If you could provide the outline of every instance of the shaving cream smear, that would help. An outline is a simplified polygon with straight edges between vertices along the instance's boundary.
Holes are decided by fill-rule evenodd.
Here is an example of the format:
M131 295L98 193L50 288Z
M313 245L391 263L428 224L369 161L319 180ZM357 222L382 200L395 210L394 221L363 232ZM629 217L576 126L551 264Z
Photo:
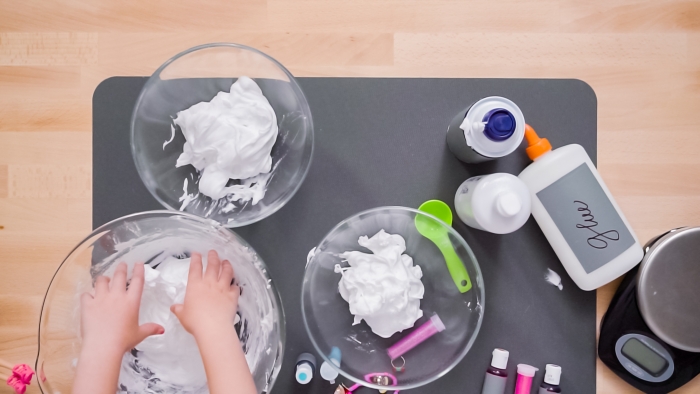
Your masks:
M182 153L177 160L176 167L192 165L200 172L199 192L216 200L228 196L229 201L247 202L251 200L254 206L264 197L266 186L272 166L271 151L279 134L276 115L272 107L255 81L242 75L231 87L230 92L219 92L211 101L198 103L185 110L178 112L173 121L175 125L179 126L186 140ZM237 184L226 187L231 179L238 180Z
M336 264L335 271L343 275L338 286L340 294L349 304L350 311L355 317L353 325L359 324L364 319L374 333L386 339L396 333L412 327L419 318L423 316L423 312L420 308L420 302L424 294L424 286L421 281L422 273L420 266L414 266L412 258L404 253L406 249L405 239L399 235L387 233L382 230L370 238L363 236L359 238L358 243L372 252L348 251L339 256L350 265L345 269Z

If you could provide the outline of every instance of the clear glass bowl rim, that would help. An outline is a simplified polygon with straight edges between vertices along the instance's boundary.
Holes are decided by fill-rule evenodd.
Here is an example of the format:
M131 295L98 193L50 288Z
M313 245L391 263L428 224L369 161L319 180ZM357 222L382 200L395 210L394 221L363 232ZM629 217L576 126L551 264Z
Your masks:
M219 223L223 226L228 228L243 227L260 221L270 216L286 205L297 192L305 180L312 163L315 149L313 118L306 98L301 88L298 84L295 77L278 61L260 50L241 44L226 42L217 42L199 45L192 47L177 54L169 59L158 68L150 77L140 92L131 115L130 128L130 147L132 155L132 159L142 181L150 193L162 206L171 211L180 212L177 208L169 205L163 200L143 182L143 176L141 167L137 160L134 144L134 137L136 117L137 110L140 106L147 90L154 83L154 77L159 75L168 66L180 58L192 53L200 50L218 47L229 47L247 50L262 56L269 60L287 75L294 91L302 99L300 103L301 108L308 120L309 124L309 134L311 138L311 150L309 160L298 183L294 187L288 195L276 206L271 209L264 215L244 221L234 221L230 223Z
M208 222L227 231L231 231L231 229L225 227L220 223L214 220L205 218L185 212L166 210L152 210L129 214L110 221L100 226L94 230L73 247L60 264L52 276L43 299L41 306L37 339L37 355L35 363L35 371L40 371L41 351L41 338L42 324L45 319L46 303L52 288L52 285L56 277L70 256L88 240L101 232L107 231L107 227L119 221L140 217L155 216L163 214L180 216L202 222ZM272 279L269 274L269 269L261 258L258 262L265 270L263 274L273 284L271 288L274 299L278 306L280 312L281 318L279 322L280 330L280 339L281 347L278 352L279 356L272 370L277 370L278 375L283 360L286 346L286 317L279 293ZM250 244L238 234L233 233L234 236L244 243L244 245L255 251ZM277 381L277 375L268 390L271 391ZM39 382L38 387L42 394L46 394L43 389L41 382Z
M311 334L304 304L304 296L307 286L306 275L309 265L313 262L313 258L305 265L305 276L302 284L301 299L302 317L307 334L316 351L324 361L343 376L352 381L365 387L377 390L385 390L394 391L394 387L398 390L408 390L424 386L439 379L448 373L461 362L473 345L479 333L483 320L485 309L485 292L481 270L477 260L470 247L459 233L440 219L428 213L412 208L400 206L383 206L362 211L351 216L345 219L332 228L322 239L316 247L317 248L333 233L348 222L362 215L383 211L388 211L395 210L413 213L431 218L442 224L447 230L451 234L461 243L474 263L474 267L477 274L475 278L472 279L473 283L478 284L481 310L475 330L467 345L459 356L446 368L441 372L432 377L421 382L406 385L390 386L380 386L355 377L347 373L332 362L326 353L322 351L316 340Z

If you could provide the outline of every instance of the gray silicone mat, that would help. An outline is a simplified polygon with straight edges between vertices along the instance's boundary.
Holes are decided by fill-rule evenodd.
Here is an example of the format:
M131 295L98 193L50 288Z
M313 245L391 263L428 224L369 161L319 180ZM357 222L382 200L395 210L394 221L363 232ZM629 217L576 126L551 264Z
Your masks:
M298 78L312 111L315 128L315 154L307 179L293 199L277 213L259 223L235 230L254 247L266 263L281 295L287 322L287 341L284 363L272 393L333 393L333 388L318 376L307 387L296 383L293 372L297 354L314 350L305 332L300 312L300 294L307 254L336 223L362 210L385 205L419 206L425 200L439 198L451 204L458 185L471 176L496 172L519 173L529 162L522 148L504 159L476 165L463 164L450 154L445 143L446 127L455 114L481 97L500 95L515 101L523 110L526 120L555 147L571 143L581 144L596 162L596 95L586 83L576 80L463 79ZM562 388L565 392L595 393L595 347L596 295L577 288L567 275L532 217L520 231L502 237L469 228L456 219L454 225L473 249L482 270L485 283L485 318L476 342L463 361L442 379L409 393L479 393L494 347L510 350L508 393L513 393L516 363L526 363L541 368L534 381L539 387L546 362L563 366ZM93 99L93 227L124 215L145 210L163 209L141 183L131 156L129 134L131 111L146 77L114 77L97 86ZM562 275L564 291L546 284L543 276L548 266Z

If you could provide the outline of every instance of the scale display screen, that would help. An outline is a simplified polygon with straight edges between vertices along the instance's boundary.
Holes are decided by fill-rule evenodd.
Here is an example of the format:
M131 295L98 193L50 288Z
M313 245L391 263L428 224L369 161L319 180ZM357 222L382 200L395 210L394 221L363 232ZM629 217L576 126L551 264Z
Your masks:
M659 355L636 338L631 338L626 341L621 350L625 357L633 361L653 376L658 376L665 371L668 366L667 360Z

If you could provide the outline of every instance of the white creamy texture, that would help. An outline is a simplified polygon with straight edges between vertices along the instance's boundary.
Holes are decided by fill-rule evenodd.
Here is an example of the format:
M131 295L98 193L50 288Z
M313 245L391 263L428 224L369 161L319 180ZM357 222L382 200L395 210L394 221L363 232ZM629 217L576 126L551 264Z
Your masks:
M166 384L188 388L199 387L198 393L209 393L206 385L207 379L201 355L194 337L186 331L177 318L169 309L174 304L184 303L189 270L190 258L180 259L170 256L164 259L155 269L145 265L145 280L139 315L139 324L154 323L162 325L165 330L164 334L149 337L135 347L138 351L138 360L140 367L147 368ZM246 354L250 369L253 370L255 361ZM232 324L237 323L241 318L237 315ZM129 362L130 357L126 356L125 362ZM130 388L139 388L132 385ZM206 265L206 259L202 262Z
M176 167L192 164L200 173L199 192L214 199L219 199L232 194L231 200L243 202L250 200L255 204L262 199L272 166L271 150L278 136L277 118L273 109L256 83L248 77L241 77L231 86L230 93L220 92L209 102L200 102L185 110L178 112L173 121L181 129L186 140L183 148L183 152L177 160ZM241 184L225 187L230 179L241 180Z
M386 339L396 333L412 327L419 318L423 316L423 312L420 308L420 302L424 294L424 287L421 281L422 273L420 266L414 266L412 258L405 254L406 244L403 236L387 233L382 230L370 238L363 236L359 238L358 243L373 252L347 251L339 256L349 264L349 268L341 268L337 264L335 272L342 272L342 277L339 283L340 294L349 304L350 311L355 317L353 325L358 324L363 320L369 325L373 332Z
M190 259L180 259L169 257L155 269L145 265L145 281L139 316L139 325L151 322L162 325L165 330L164 334L151 336L135 347L142 353L139 358L141 365L148 368L161 379L172 384L190 387L199 387L205 385L207 380L201 356L196 342L193 336L186 331L177 318L169 309L174 304L183 303L186 289L189 269Z
M563 290L563 285L561 281L561 277L554 271L548 268L548 272L545 275L545 280L550 284L559 288L559 290Z

